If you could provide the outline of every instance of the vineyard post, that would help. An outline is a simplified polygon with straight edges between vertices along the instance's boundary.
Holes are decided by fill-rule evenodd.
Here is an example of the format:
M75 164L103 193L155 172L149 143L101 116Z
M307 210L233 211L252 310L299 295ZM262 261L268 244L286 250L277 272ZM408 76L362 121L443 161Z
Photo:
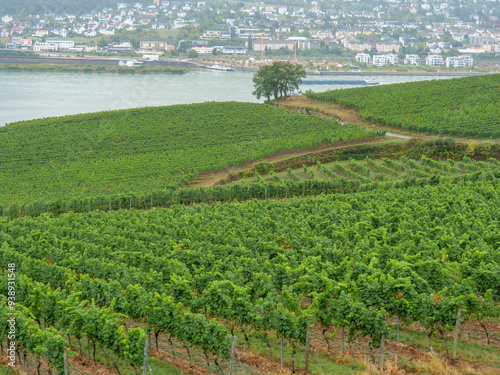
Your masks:
M68 359L67 348L64 348L64 356L63 354L64 362L64 375L68 375L69 374L68 367Z
M130 198L129 205L129 209L133 208L132 207L132 198Z
M305 375L308 375L309 373L309 360L310 340L310 325L308 322L307 326L306 337L305 356Z
M386 325L386 321L384 320L383 330L382 335L380 349L381 347L381 352L380 369L381 373L383 373L384 367L384 351L385 335Z
M459 331L459 327L461 315L461 309L462 305L460 304L458 305L457 318L455 328L454 338L453 353L453 358L456 359L457 345L458 335Z
M265 185L265 199L267 199L267 185Z
M343 358L344 356L345 347L344 345L345 331L344 326L342 326L342 330L341 345L341 354Z
M399 345L400 339L400 317L398 314L397 319L397 342Z
M143 371L143 375L146 375L147 357L148 339L145 340L144 354Z
M89 214L91 210L91 205L90 198L89 196L88 208L89 206Z
M111 200L109 197L109 211L111 211Z
M153 197L151 194L151 210L153 206Z
M88 355L89 363L91 359L90 343L90 341L88 337L87 336Z
M27 363L26 352L27 351L23 350L23 369L26 373L28 371L27 368Z
M231 357L230 366L229 375L232 375L233 369L234 359L235 353L235 349L237 336L235 334L233 337L232 349L231 353Z
M283 351L284 351L283 348L283 337L281 337L281 368L284 368L284 364Z

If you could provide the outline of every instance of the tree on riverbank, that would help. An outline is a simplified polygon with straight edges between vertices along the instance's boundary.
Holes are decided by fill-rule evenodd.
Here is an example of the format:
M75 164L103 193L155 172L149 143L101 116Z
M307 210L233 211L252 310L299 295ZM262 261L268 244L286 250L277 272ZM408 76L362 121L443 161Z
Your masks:
M264 65L254 75L253 79L255 90L252 94L259 98L264 97L270 100L272 96L276 99L280 97L285 97L289 94L298 89L303 77L306 75L305 69L300 65L287 62L275 62L271 65Z

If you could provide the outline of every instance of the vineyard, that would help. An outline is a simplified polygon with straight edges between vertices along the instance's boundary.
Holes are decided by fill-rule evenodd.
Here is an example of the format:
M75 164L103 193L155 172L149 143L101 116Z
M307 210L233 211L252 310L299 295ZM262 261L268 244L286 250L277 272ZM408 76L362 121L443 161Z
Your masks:
M244 171L241 175L250 174L255 177L237 179L232 183L226 183L226 177L221 178L216 186L197 186L185 187L174 190L161 190L150 192L132 192L114 195L97 195L92 197L74 198L68 201L63 199L33 201L27 205L0 206L1 216L12 218L27 216L37 216L44 213L52 213L58 215L71 212L90 212L95 210L108 211L120 209L151 209L155 207L169 207L179 204L190 204L240 201L252 199L303 197L331 193L354 193L379 189L385 190L404 187L433 185L447 181L454 181L457 177L470 179L482 171L498 171L500 167L498 160L490 157L488 161L473 160L458 153L459 160L436 161L422 153L419 159L410 158L402 154L398 159L389 159L384 157L380 160L372 159L368 156L363 159L355 152L367 150L362 148L346 153L358 159L351 158L347 161L338 161L322 164L318 161L312 166L303 165L300 169L287 168L286 172L275 172L273 164L265 162L254 163L252 169ZM331 151L326 159L332 158ZM417 154L424 152L420 150Z
M305 92L308 98L323 100L341 104L345 106L359 109L364 120L411 131L468 136L491 137L496 138L500 137L500 74L440 80L395 84L372 87L344 89L328 91L323 93Z
M61 372L66 347L72 355L85 356L83 345L108 355L108 366L123 374L125 365L135 374L142 368L145 349L160 355L183 347L183 356L171 363L186 362L186 372L228 374L233 334L239 336L241 351L260 342L266 353L264 357L280 365L278 341L282 338L287 355L283 365L289 372L301 372L310 357L311 373L332 373L336 357L362 355L382 370L389 354L385 340L395 333L393 325L397 320L397 336L406 326L415 325L425 334L430 349L443 341L446 353L461 360L471 359L458 335L466 322L476 322L484 333L484 340L475 344L491 355L497 367L500 338L489 322L499 316L500 266L500 239L499 235L500 177L497 163L423 161L413 163L409 160L354 163L336 170L348 176L347 168L370 179L370 173L391 176L392 170L419 171L423 173L454 172L453 181L437 178L432 185L281 200L254 200L224 204L175 205L170 209L132 210L63 214L0 220L1 294L8 298L11 274L16 274L16 302L19 351L38 359L38 367ZM255 365L240 366L239 374L259 373ZM6 317L0 333L5 338L9 328ZM400 365L412 369L407 357L401 356ZM8 310L4 301L0 313L4 318ZM309 351L312 336L315 351Z
M122 110L13 123L0 129L0 361L0 369L9 374L122 375L205 374L230 375L347 374L490 375L498 373L500 362L500 146L494 143L458 142L448 137L425 140L384 140L384 132L262 104L228 102ZM448 80L346 90L308 95L359 109L366 120L416 131L499 137L499 75ZM8 362L15 361L15 371L7 372Z
M383 158L379 160L374 160L368 157L363 160L352 159L342 162L338 161L324 164L318 162L313 166L304 165L299 169L287 168L286 172L276 172L272 171L263 175L258 174L254 177L236 181L232 184L249 183L265 183L276 182L285 184L289 181L314 181L321 183L328 181L336 186L341 185L348 187L355 183L358 187L362 184L373 184L379 182L394 183L405 180L412 180L416 181L429 178L458 176L479 171L500 170L500 161L491 158L489 162L474 161L467 158L458 162L452 159L444 161L436 161L424 155L419 161L404 156L398 159Z
M246 103L229 102L225 103L209 103L123 110L36 120L10 124L0 129L0 205L28 204L41 199L69 199L104 195L109 196L132 191L149 192L157 190L173 190L189 182L198 172L224 170L229 166L254 160L285 151L314 147L322 144L364 139L383 136L383 132L365 129L352 125L342 125L336 121L298 114L271 106Z

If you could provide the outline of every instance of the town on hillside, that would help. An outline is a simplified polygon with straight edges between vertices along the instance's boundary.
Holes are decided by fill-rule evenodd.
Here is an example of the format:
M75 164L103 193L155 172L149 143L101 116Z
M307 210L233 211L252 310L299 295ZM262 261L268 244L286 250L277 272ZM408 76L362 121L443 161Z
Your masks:
M500 60L499 1L466 2L461 0L441 1L414 0L352 1L297 1L258 3L169 0L149 0L140 2L117 2L113 8L85 9L85 1L71 12L59 9L39 11L34 7L24 8L21 0L17 6L0 5L0 48L4 50L18 50L37 53L62 52L79 54L147 56L146 60L155 60L160 56L177 57L250 56L249 63L269 59L298 59L318 70L333 70L345 63L355 67L379 69L404 65L409 69L463 68L498 67Z

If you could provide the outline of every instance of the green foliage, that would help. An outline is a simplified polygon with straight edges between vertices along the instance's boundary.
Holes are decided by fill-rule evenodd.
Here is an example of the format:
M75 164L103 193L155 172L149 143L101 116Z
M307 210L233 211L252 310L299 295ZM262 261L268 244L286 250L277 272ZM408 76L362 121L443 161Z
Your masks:
M376 131L341 124L335 121L299 114L279 108L257 104L228 102L224 103L210 103L124 110L36 120L10 124L0 129L0 205L33 202L43 198L66 211L66 207L79 211L90 206L89 196L100 196L100 206L121 207L130 201L130 192L150 198L153 192L164 194L190 182L199 171L222 170L229 166L255 160L286 150L316 146L326 142L367 138L378 136ZM42 212L52 209L45 205Z
M101 9L105 7L116 7L116 2L112 0L90 0L76 1L54 0L49 1L45 0L20 0L15 2L4 2L0 3L0 14L11 14L15 15L24 10L28 11L32 14L42 14L49 11L57 13L85 13L97 9Z
M264 96L269 101L273 95L276 100L279 97L285 97L289 94L298 89L300 84L305 76L305 71L302 65L293 64L289 62L278 61L273 63L272 65L262 65L254 75L253 79L255 90L253 94L259 99Z
M34 65L20 64L0 64L0 70L10 70L33 71L47 71L66 72L70 71L85 72L107 72L130 73L165 73L182 74L187 72L188 68L178 67L161 66L159 67L146 66L134 67L110 66L98 65L44 65L38 64Z
M190 50L189 50L188 54L188 58L198 58L198 52L196 50L192 49Z
M462 180L476 180L479 172L499 174L500 161L491 158L488 162L475 161L465 158L457 163L438 161L428 158L424 154L419 161L403 157L396 159L383 158L381 163L368 158L363 163L351 159L347 166L339 162L319 166L316 173L303 164L304 172L307 176L304 180L290 168L286 179L281 178L277 173L271 172L272 181L266 181L260 174L256 173L257 183L239 183L228 185L219 185L211 187L185 187L174 191L166 190L154 191L149 194L140 193L120 194L113 196L102 196L75 198L66 203L60 199L49 201L37 201L22 207L16 204L1 208L5 217L35 216L48 212L59 214L70 212L89 212L95 210L113 210L123 208L140 208L145 209L161 206L167 207L178 204L206 203L257 198L276 198L297 196L314 195L325 193L348 193L381 189L399 188L432 185L447 181ZM364 171L364 175L355 170ZM252 172L246 176L254 176Z
M323 93L306 92L306 96L316 99L330 101L359 109L365 120L412 131L416 131L467 136L493 137L500 138L500 97L498 90L500 83L500 73L490 75L459 78L436 81L427 81L386 85L381 86L328 91Z
M253 167L254 167L256 173L261 174L267 174L272 171L273 171L273 166L271 163L267 162L260 162L258 163L254 163Z
M137 364L145 333L138 331L127 335L121 322L128 316L144 321L155 334L162 332L197 347L207 354L227 357L230 346L229 331L214 318L225 319L232 328L255 329L267 341L266 331L272 330L295 347L304 343L307 324L317 319L324 331L333 325L346 327L352 339L357 335L368 337L372 348L379 346L387 319L395 316L418 321L431 332L453 329L457 318L457 308L461 305L463 320L475 317L480 321L498 314L496 303L500 291L498 241L499 172L494 171L417 187L371 191L348 195L323 195L313 198L266 201L254 200L241 203L188 206L174 206L170 209L132 210L54 216L25 217L12 220L0 219L0 264L16 263L21 282L18 289L19 302L27 305L36 319L50 316L55 327L76 335L85 335L118 353L132 364ZM6 291L4 275L0 289Z

